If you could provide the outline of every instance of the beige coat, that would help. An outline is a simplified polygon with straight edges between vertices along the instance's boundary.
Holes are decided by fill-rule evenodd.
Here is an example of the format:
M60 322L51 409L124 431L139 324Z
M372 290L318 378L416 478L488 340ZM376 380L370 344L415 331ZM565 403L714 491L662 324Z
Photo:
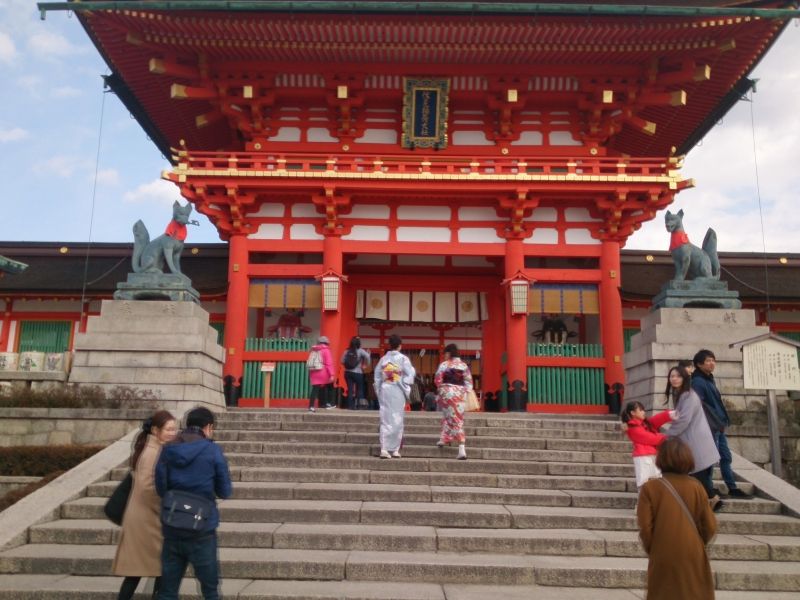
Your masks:
M691 523L672 494L658 479L652 479L642 486L638 503L637 513L642 543L649 558L647 580L647 600L714 600L714 582L705 546L714 536L717 526L715 517L709 506L707 495L701 484L694 477L669 473L664 476L674 487L687 506L697 527Z
M163 542L160 518L160 498L156 493L154 481L154 470L162 446L153 435L149 435L145 446L138 460L133 476L133 484L123 519L120 538L112 569L116 576L142 576L153 577L161 575L161 551Z

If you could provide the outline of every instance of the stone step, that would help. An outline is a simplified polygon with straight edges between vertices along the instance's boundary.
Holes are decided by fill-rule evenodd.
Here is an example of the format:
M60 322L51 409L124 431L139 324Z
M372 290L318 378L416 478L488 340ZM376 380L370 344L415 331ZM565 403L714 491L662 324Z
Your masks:
M647 560L642 558L584 556L576 561L574 556L430 552L392 552L249 548L220 548L219 553L222 578L231 578L397 582L448 584L497 584L561 586L641 589L645 583ZM0 553L0 573L59 574L101 576L109 573L115 549L113 545L75 546L71 545L29 544ZM800 571L796 562L722 561L712 560L717 589L747 591L800 591Z
M628 600L639 600L644 597L644 591L635 589L611 589L522 585L517 586L503 585L438 584L401 582L276 580L260 580L227 578L222 581L222 596L229 599L239 598L243 600L485 600L489 598L501 598L505 600ZM78 600L105 600L116 596L121 578L108 576L30 575L0 575L0 600L7 600ZM183 581L180 592L182 600L200 600L195 580L187 576ZM716 590L716 600L754 600L753 592ZM757 600L797 600L796 592L777 592L759 591ZM136 600L149 600L150 594L143 593L144 581L135 596Z
M332 501L328 500L234 500L220 501L219 506L223 521L261 523L289 522L314 523L361 523L395 525L421 525L447 527L552 529L633 530L637 528L633 510L628 509L554 505L474 504L469 503L439 502ZM776 514L736 514L737 506L753 501L732 501L718 514L719 532L747 535L771 535L800 536L800 520ZM102 519L105 499L98 497L86 497L63 504L60 518L67 519Z
M329 431L257 430L241 431L237 430L215 431L215 440L220 441L265 442L338 444L343 443L361 443L375 445L377 438L377 430L368 432ZM521 435L516 436L500 435L494 430L483 429L467 431L467 442L470 447L553 450L574 451L576 447L574 439L551 438L539 436ZM630 455L631 446L627 438L621 438L622 434L615 434L617 440L581 440L580 451L617 452ZM404 437L404 444L413 445L434 445L439 437L439 428L427 433L420 433L416 430L406 430Z
M259 467L304 468L419 471L443 472L543 475L598 476L603 477L633 477L633 463L629 461L623 464L576 462L534 462L528 461L481 459L475 456L476 451L468 449L467 454L470 458L466 461L459 461L452 458L417 458L410 456L400 459L382 460L376 457L295 455L281 454L262 454L230 453L226 455L229 464L233 467Z
M218 530L220 547L277 548L331 550L370 550L378 552L388 547L394 551L411 552L476 552L480 553L640 557L645 556L636 532L592 531L585 529L461 529L414 526L395 526L351 524L287 523L223 523ZM709 546L709 558L723 560L767 560L800 562L800 537L782 536L748 536L720 533ZM120 529L106 520L90 520L66 519L34 526L31 530L30 539L31 544L117 544Z

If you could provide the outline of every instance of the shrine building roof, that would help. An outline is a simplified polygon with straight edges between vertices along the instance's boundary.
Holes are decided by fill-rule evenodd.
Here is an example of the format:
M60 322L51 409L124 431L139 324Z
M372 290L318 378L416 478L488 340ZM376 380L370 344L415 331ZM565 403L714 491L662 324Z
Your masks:
M666 68L666 89L680 90L685 103L646 105L636 116L657 126L659 134L650 136L627 126L607 142L610 155L663 156L686 153L751 86L747 76L788 22L800 14L788 1L725 2L637 3L622 0L584 4L572 2L492 2L226 1L115 1L87 0L80 2L40 3L40 10L74 10L112 72L107 81L165 156L183 140L191 150L242 150L243 140L224 118L199 129L196 119L215 110L206 98L174 100L170 92L181 77L165 76L153 67L153 59L171 61L177 73L192 74L207 67L221 74L228 67L289 71L299 73L343 71L404 74L431 73L489 75L525 71L593 73L600 77L610 66L641 80L647 77L648 65L659 63ZM705 65L705 76L671 85L669 75L689 64Z

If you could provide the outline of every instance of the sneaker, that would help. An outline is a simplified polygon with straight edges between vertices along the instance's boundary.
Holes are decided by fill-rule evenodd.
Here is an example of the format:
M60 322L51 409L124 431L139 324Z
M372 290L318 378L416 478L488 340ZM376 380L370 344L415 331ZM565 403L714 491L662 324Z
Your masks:
M436 445L437 447L442 448L445 444L445 442L441 439L437 441Z
M727 497L731 498L744 499L753 499L753 495L747 493L738 488L734 488L729 490Z
M462 454L458 454L457 459L458 460L467 460L467 458L466 453Z
M399 450L392 452L391 455L392 458L401 458L401 456L399 452Z
M327 410L334 409L337 407L334 405L326 405L325 408Z
M379 457L382 459L389 459L392 457L391 456L388 451L384 450L381 450Z
M709 502L714 513L718 512L724 507L724 503L719 496L715 496L711 498L710 497Z
M309 407L308 411L312 413L316 412L315 408L313 407Z

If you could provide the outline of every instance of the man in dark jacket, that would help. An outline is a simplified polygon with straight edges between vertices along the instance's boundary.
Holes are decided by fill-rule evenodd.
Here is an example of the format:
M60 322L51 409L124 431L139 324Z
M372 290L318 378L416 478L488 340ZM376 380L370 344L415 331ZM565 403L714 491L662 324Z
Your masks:
M162 497L170 490L179 490L207 498L214 506L205 531L197 532L174 528L162 523L163 538L161 587L158 596L160 600L177 600L179 587L188 563L192 565L205 600L219 600L219 571L216 530L219 524L219 515L215 502L216 498L228 498L233 491L227 462L220 448L212 440L215 416L208 408L198 407L187 413L186 427L172 444L163 447L155 473L156 492Z
M731 467L732 457L724 430L730 425L730 420L713 376L713 372L716 366L715 355L710 350L702 349L693 358L695 369L692 375L691 385L693 389L699 396L720 456L720 471L727 487L729 497L747 499L752 497L737 487L733 471Z

